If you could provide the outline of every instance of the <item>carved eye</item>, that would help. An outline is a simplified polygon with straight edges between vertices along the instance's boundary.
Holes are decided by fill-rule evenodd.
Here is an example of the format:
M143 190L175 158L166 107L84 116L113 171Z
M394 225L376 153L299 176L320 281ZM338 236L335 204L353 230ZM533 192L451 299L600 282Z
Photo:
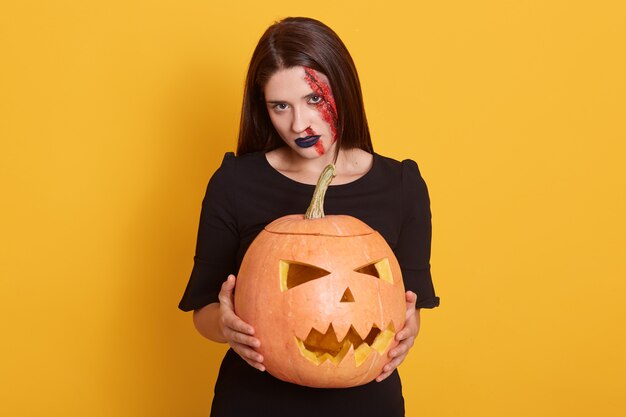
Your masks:
M315 266L303 263L280 260L280 285L283 292L294 287L325 276L330 274L330 272Z
M356 272L369 275L383 280L389 283L393 283L393 278L390 267L389 262L387 257L382 259L371 263L362 267L355 269Z

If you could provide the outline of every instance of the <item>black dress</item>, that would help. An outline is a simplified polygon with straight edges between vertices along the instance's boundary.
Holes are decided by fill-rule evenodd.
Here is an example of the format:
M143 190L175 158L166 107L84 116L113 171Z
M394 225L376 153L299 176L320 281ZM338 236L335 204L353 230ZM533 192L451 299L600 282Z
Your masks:
M236 275L246 250L259 232L271 221L288 214L303 214L309 204L315 187L294 181L275 170L268 162L263 152L236 157L231 153L226 154L222 164L210 180L203 202L193 271L179 306L183 311L190 311L217 301L221 285L230 273ZM431 219L428 192L415 161L407 160L400 162L374 153L373 166L364 176L348 184L330 186L326 194L324 208L326 214L346 214L360 219L382 235L393 250L401 267L405 288L417 293L417 308L432 308L439 305L439 298L435 295L430 273ZM270 417L347 416L395 417L404 415L404 403L399 375L397 371L381 383L373 382L354 388L336 389L309 388L284 382L250 366L230 348L223 360L216 385L211 416L266 416Z

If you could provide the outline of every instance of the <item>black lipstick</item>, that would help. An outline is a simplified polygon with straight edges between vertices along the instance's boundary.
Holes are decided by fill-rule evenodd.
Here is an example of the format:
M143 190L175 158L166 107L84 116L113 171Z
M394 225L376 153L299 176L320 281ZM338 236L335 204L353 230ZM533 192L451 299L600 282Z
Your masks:
M310 135L308 136L302 137L295 139L295 141L296 145L302 148L308 148L315 145L318 141L320 139L320 135Z

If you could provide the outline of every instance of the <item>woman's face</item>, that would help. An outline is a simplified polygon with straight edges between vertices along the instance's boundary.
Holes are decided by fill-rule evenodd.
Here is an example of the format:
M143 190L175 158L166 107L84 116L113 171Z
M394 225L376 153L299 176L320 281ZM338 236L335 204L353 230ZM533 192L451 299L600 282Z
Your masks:
M323 74L302 66L279 70L269 80L264 89L265 99L270 118L275 129L286 144L299 155L308 159L314 158L326 154L333 148L336 141L337 109L327 77Z

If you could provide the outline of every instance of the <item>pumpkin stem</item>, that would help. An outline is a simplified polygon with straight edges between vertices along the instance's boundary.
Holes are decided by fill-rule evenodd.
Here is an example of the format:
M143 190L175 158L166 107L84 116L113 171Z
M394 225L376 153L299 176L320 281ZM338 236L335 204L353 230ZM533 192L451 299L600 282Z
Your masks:
M333 164L329 164L323 170L319 178L313 195L311 203L306 212L305 219L319 219L324 217L324 212L323 207L325 194L331 181L335 175L335 167Z

